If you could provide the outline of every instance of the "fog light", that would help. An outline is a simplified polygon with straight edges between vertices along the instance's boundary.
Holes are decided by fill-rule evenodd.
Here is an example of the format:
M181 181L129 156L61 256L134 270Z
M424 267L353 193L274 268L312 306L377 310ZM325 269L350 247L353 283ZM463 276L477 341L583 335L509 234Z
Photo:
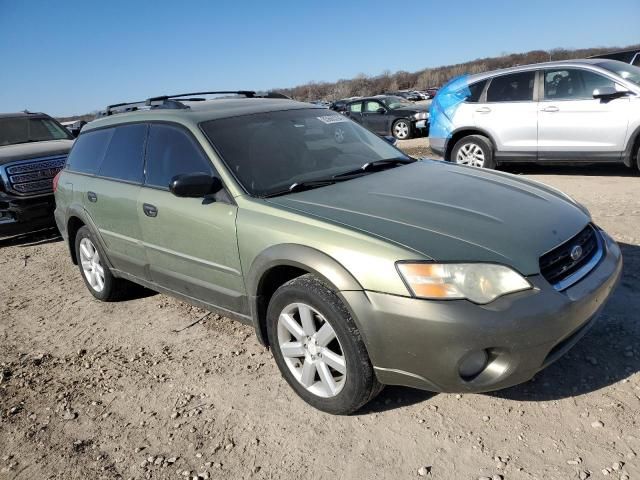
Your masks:
M486 366L488 361L489 356L486 350L480 350L478 351L470 352L462 360L459 367L459 373L462 378L466 380L474 377L480 373Z

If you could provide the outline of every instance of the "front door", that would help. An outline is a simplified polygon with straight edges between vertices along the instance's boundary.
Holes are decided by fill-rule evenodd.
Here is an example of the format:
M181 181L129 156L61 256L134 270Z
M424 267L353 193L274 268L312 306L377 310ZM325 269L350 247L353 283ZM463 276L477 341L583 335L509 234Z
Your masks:
M379 102L375 100L366 100L364 103L364 107L362 113L363 125L372 131L380 135L390 135L391 133L388 125L388 118L386 108Z
M496 144L496 151L495 156L497 161L518 160L535 160L537 153L537 103L534 97L536 71L526 71L498 76L491 79L486 94L486 101L472 104L474 121L475 125L489 134Z
M177 175L197 172L215 174L210 161L191 134L182 127L165 124L151 124L148 138L145 183L138 201L138 210L141 220L143 239L149 264L150 276L155 283L171 290L229 311L246 314L248 310L241 270L236 235L237 208L229 198L206 199L175 197L168 189L171 179Z
M544 70L543 75L544 93L539 105L538 155L540 160L619 161L623 152L629 117L630 99L626 97L609 100L593 99L593 91L599 88L616 86L614 81L603 75L588 70L560 68Z

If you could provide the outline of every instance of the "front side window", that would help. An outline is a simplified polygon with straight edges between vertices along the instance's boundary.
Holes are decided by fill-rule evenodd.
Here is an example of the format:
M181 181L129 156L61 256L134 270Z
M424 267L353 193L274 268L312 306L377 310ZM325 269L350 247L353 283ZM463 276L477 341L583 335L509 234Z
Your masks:
M205 155L191 136L181 128L175 126L156 124L150 124L147 148L146 185L168 189L172 179L178 175L196 173L213 174L213 169L209 159Z
M96 174L100 167L114 132L115 128L107 128L98 130L89 131L80 135L75 142L71 150L67 159L67 168L74 172L90 174Z
M544 73L544 100L566 100L593 99L593 90L604 87L615 87L615 83L611 80L604 76L590 71L578 69L560 69L556 70L546 70Z
M135 124L133 125L123 125L115 128L107 149L103 160L98 172L100 176L137 183L141 183L143 175L143 152L147 126L144 124Z
M0 146L24 143L68 139L73 139L69 132L56 122L49 118L35 118L34 117L16 117L0 118Z
M207 121L200 126L212 144L220 154L227 167L250 194L256 196L265 196L279 192L297 183L329 178L357 169L366 163L384 160L411 160L407 156L384 140L351 120L339 114L320 109L297 109L293 110L262 113Z
M381 104L379 102L375 101L366 101L365 104L365 111L369 113L377 113L377 111L381 108L383 108Z
M499 76L492 79L487 92L487 102L506 102L529 101L533 101L533 94L535 78L535 71L529 72L522 72Z

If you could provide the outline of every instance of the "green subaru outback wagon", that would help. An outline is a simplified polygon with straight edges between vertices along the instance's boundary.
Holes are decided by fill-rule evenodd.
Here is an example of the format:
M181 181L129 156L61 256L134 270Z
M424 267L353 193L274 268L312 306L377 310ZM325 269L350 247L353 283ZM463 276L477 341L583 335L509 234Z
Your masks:
M102 301L115 300L133 282L252 325L260 342L269 347L284 378L301 398L316 408L336 414L352 413L379 393L383 385L402 385L440 392L484 392L522 383L564 354L589 330L620 276L622 261L618 245L593 223L587 210L561 192L529 180L503 173L409 157L383 139L341 115L316 106L280 98L259 97L251 92L237 92L236 97L205 100L203 93L151 98L145 102L109 107L103 117L84 127L55 183L56 220L90 293Z

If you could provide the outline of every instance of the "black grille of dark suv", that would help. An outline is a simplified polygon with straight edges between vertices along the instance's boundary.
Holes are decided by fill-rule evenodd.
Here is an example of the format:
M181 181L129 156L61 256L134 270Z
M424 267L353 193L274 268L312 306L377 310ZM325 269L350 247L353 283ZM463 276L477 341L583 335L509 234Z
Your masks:
M588 225L581 232L569 240L542 256L539 261L541 273L546 280L557 288L570 286L563 284L569 277L595 261L597 256L601 255L600 241L598 237L598 233L592 225ZM580 280L577 277L575 281ZM576 254L580 251L580 255Z
M12 164L5 167L6 174L9 188L18 194L23 195L32 195L48 193L52 192L52 179L64 166L66 161L66 157L54 157L56 158L36 159L31 161Z

